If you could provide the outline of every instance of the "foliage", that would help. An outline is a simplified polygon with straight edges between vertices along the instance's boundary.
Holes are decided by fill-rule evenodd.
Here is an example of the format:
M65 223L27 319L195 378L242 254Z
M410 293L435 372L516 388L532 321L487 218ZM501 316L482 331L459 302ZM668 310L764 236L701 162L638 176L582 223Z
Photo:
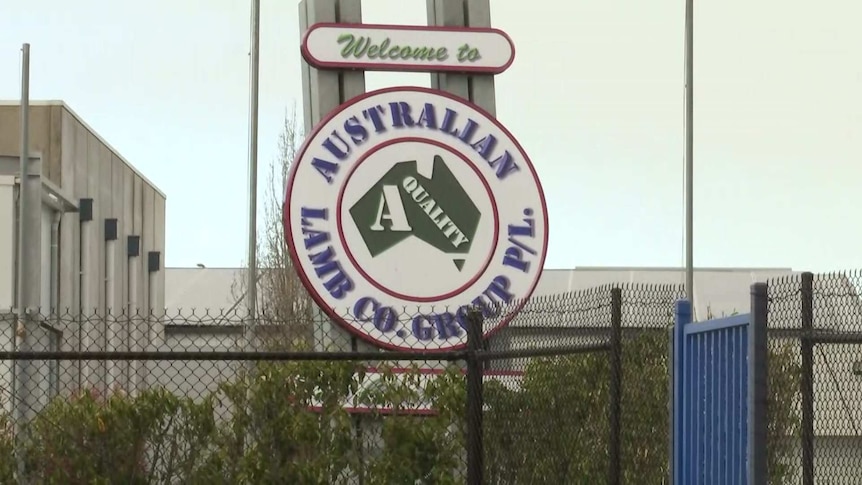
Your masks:
M463 483L465 467L465 382L462 370L456 366L428 379L416 367L403 372L383 366L373 376L363 367L351 362L274 362L257 364L239 378L222 384L216 393L192 401L155 388L133 397L121 393L105 398L91 392L55 399L30 423L24 449L29 469L38 483L176 483L241 484L250 483L343 484L356 482L385 485L407 483L446 484ZM608 462L610 368L607 353L593 353L530 360L518 386L486 378L484 425L486 480L493 484L552 483L605 483ZM667 343L664 332L643 332L624 341L622 403L622 476L624 483L659 480L667 474L668 430L667 399ZM784 465L793 450L783 438L798 433L796 406L799 367L790 348L775 348L770 359L770 440L769 459L771 483L786 483L792 470ZM0 483L11 483L14 469L10 431L0 435ZM407 412L418 406L430 406L434 413L421 416ZM345 405L370 409L364 414L350 413Z
M463 479L458 471L464 464L465 434L463 415L466 404L466 397L464 376L458 368L453 367L441 375L423 381L413 367L414 372L410 372L400 378L388 368L383 368L381 378L375 386L358 396L359 403L378 409L392 409L387 417L379 413L369 418L380 424L381 448L372 447L364 452L367 460L363 464L363 483L381 484L400 483L416 483L451 484L462 483ZM410 406L423 404L436 411L433 415L413 416L404 413Z
M454 369L424 384L418 371L408 372L399 377L389 367L378 369L380 378L369 388L366 370L357 364L336 362L312 363L261 364L250 379L223 385L219 394L233 412L218 434L206 468L213 471L206 479L234 483L353 483L358 476L366 484L412 483L421 478L435 484L456 483L454 471L462 461L460 454L463 448L461 413L465 406L463 375ZM402 415L410 405L426 401L438 412L432 416ZM344 405L354 395L353 403L369 407L373 412L359 418L348 413ZM394 413L384 417L384 411Z
M801 430L801 417L799 413L800 381L802 374L801 362L798 358L798 346L794 346L789 343L782 343L770 350L768 383L769 395L767 406L768 423L767 442L769 444L767 465L770 477L770 483L776 485L793 482L796 467L790 462L796 451L794 438L799 438Z
M37 483L89 484L94 483L165 483L193 474L209 438L215 429L211 404L209 400L198 403L155 389L144 392L134 399L119 393L105 399L90 390L65 399L55 399L30 422L22 450L30 472ZM4 450L0 463L2 483L13 483L12 475L15 465L12 449L12 435L8 432L0 442L0 449Z
M460 482L464 445L462 416L465 405L464 375L456 367L432 379L421 379L417 370L397 374L387 367L379 369L379 377L371 387L365 368L353 363L329 362L260 363L249 375L223 384L218 391L197 401L179 397L158 388L131 397L119 392L105 399L92 391L55 399L38 414L28 427L24 449L29 472L37 483L102 484L186 483L235 484L269 483L326 484L353 483L359 475L366 484L424 483L453 484ZM15 469L11 432L0 436L0 483L12 483ZM372 410L360 419L346 411L344 404L351 396ZM402 413L413 403L427 403L437 411L431 416L416 416Z
M9 416L5 414L0 414L0 483L12 483L15 471L13 435L13 423ZM5 406L9 401L1 403Z
M581 356L554 357L533 360L529 365L520 390L507 390L501 382L486 385L485 401L489 409L484 416L486 457L486 467L489 483L502 484L541 483L600 483L605 480L606 457L596 457L596 453L605 454L608 430L607 413L607 392L608 382L603 371L607 361L606 355L589 354Z
M231 410L231 417L222 425L209 460L209 469L227 483L297 483L339 483L342 472L355 466L352 457L353 442L350 417L341 404L346 397L357 389L358 379L354 379L355 365L342 363L266 363L259 365L249 379L228 383L221 387L218 396ZM315 404L321 405L318 413L308 409Z

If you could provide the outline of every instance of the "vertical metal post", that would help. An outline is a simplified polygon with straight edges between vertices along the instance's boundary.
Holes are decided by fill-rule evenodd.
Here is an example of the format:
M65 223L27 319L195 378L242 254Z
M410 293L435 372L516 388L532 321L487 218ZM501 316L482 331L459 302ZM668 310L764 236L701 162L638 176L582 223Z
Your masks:
M669 419L667 423L668 427L667 433L668 439L667 445L668 459L668 469L666 479L668 485L674 485L674 444L675 440L674 427L675 420L674 417L675 410L674 401L675 370L674 359L676 346L675 342L676 326L671 326L667 329L668 349L668 369L667 394L668 398L667 406Z
M248 323L245 328L247 333L246 343L255 337L254 327L257 316L257 216L258 141L259 77L260 0L251 0L251 15L250 92L249 145L249 184L248 267L246 301Z
M801 320L802 328L800 345L801 351L802 370L800 387L801 399L802 428L801 432L802 442L802 485L814 485L814 398L813 365L813 322L814 318L813 305L813 273L806 272L801 275Z
M125 349L136 351L143 350L140 345L142 338L140 318L141 293L140 286L141 281L140 240L140 235L128 235L127 240L126 254L127 268L128 296L128 311L126 341ZM140 378L140 360L135 360L125 364L126 376L126 384L134 396L144 388Z
M91 209L87 218L79 218L79 240L80 256L79 279L79 304L80 308L79 315L80 322L78 330L80 337L79 344L84 351L94 351L93 338L96 328L95 323L98 319L97 311L93 311L97 305L98 297L93 294L91 283L94 279L89 273L93 265L91 261L92 253L90 249L93 243L92 225L93 225ZM95 383L92 377L94 361L79 361L79 367L81 371L82 391L94 387ZM88 199L88 204L92 208L92 199Z
M693 122L693 94L694 90L693 75L693 0L686 0L685 7L685 237L686 269L685 286L686 296L690 301L694 302L693 251Z
M20 163L18 239L17 312L18 319L17 324L12 326L12 341L17 351L28 351L28 324L27 272L33 270L27 259L26 250L27 246L36 242L27 239L29 232L26 226L29 220L28 214L33 209L28 207L29 197L28 190L29 162L29 91L30 45L26 42L22 47L22 69L20 115ZM24 482L26 469L22 453L26 414L27 393L24 391L27 369L25 361L16 359L13 372L13 407L15 411L15 433L16 441L17 481Z
M768 297L766 283L756 283L751 286L751 319L749 326L748 351L749 355L748 378L748 448L747 452L748 460L748 484L766 484L768 479L767 466L767 439L768 419L767 415L768 399L768 351L767 328Z
M20 115L20 166L19 170L20 178L18 198L19 223L18 234L18 246L17 305L20 319L25 313L24 306L26 299L26 286L24 265L26 244L31 241L25 241L26 232L23 226L27 218L27 177L29 173L29 83L30 45L25 43L22 48L22 69Z
M118 311L116 307L116 289L119 283L116 279L116 272L117 240L114 238L105 240L106 259L105 280L106 309L107 327L106 337L107 343L106 348L112 352L117 351L119 347L118 328L119 324L117 319ZM111 361L106 361L106 367L105 372L106 376L105 385L109 392L116 389L120 382L119 373L119 365L118 361L113 360Z
M684 349L685 326L692 322L692 306L690 300L680 300L676 302L675 313L673 348L673 414L673 426L672 483L677 484L688 484L684 477L687 471L682 455L687 445L685 425L684 384L686 359Z
M482 348L482 335L483 317L479 311L474 310L468 315L467 344L468 348L467 357L467 462L467 484L472 485L481 485L483 481L483 430L482 423L483 401L483 383L482 366L478 356Z
M622 314L621 310L622 300L622 293L620 288L612 288L611 293L611 334L609 401L610 401L609 420L610 437L609 442L609 485L619 485L621 481L621 416L622 384Z

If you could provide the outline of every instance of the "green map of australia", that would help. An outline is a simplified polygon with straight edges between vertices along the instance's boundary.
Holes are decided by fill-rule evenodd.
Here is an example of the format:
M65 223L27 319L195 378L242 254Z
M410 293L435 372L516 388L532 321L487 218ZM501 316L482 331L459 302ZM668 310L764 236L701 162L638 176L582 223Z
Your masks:
M478 209L440 156L434 156L432 178L427 178L419 174L416 161L405 161L397 163L366 192L349 210L371 255L375 257L412 236L417 237L440 251L455 256L452 260L459 270L463 268L466 256L470 250L481 216Z

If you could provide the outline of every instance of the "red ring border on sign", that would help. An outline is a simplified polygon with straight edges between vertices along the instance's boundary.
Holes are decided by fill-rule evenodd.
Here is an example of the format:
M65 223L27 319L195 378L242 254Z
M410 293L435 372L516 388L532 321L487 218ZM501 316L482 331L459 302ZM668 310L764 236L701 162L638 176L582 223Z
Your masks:
M516 55L515 46L512 40L504 31L494 28L405 25L404 25L323 22L313 24L303 35L300 48L302 56L311 66L321 69L342 69L349 70L353 69L375 71L418 72L459 72L468 73L499 74L507 70L513 63ZM316 28L334 27L371 30L376 29L420 31L462 32L491 33L500 35L507 41L511 48L511 54L508 61L500 67L440 66L427 66L391 63L359 62L328 62L319 60L312 55L307 46L307 38Z
M543 189L531 160L520 143L505 126L486 110L471 102L447 92L418 86L400 86L378 89L355 97L343 103L330 112L315 125L319 127L308 134L296 154L295 160L301 160L321 126L325 126L330 120L358 102L370 97L390 92L409 91L444 97L470 107L484 116L501 130L518 149L523 156L534 180L542 207L545 235L539 260L540 272L543 270L548 248L549 234L547 204ZM467 342L446 347L428 348L418 348L404 347L375 339L361 332L344 320L344 315L340 315L324 301L314 289L306 274L300 270L301 263L294 245L288 245L290 259L297 269L297 274L312 298L323 312L349 333L371 344L386 350L407 351L420 351L430 353L458 350L466 348ZM507 325L511 319L515 317L526 304L541 278L541 272L530 288L523 296L517 306L504 317L500 321L494 328L483 334L486 338L492 336ZM283 227L289 242L290 225L290 197L299 163L293 163L285 187L285 196L283 204Z
M344 183L340 189L336 204L336 226L340 240L347 256L351 263L367 282L379 290L391 296L404 300L422 303L427 303L451 298L471 286L480 278L489 265L497 249L499 238L499 217L497 210L496 199L489 185L480 172L463 154L457 153L446 145L435 140L418 137L405 137L389 140L377 145L363 154L353 165L345 177ZM388 146L404 142L426 143L436 146L456 155L474 171L482 183L489 196L494 222L494 228L493 245L479 272L461 287L438 296L426 297L417 297L399 293L394 290L383 285L374 279L358 264L347 243L342 230L342 218L341 209L345 190L351 177L357 168L373 153Z

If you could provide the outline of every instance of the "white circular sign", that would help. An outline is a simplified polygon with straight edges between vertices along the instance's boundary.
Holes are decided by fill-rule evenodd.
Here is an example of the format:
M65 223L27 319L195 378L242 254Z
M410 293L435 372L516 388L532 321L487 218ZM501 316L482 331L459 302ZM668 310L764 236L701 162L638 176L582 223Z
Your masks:
M466 345L467 311L477 307L485 316L484 334L488 335L506 324L520 309L539 281L547 249L547 208L537 175L526 153L510 133L489 114L474 105L442 91L416 87L400 87L379 90L359 96L336 108L307 138L292 166L285 193L284 224L292 261L311 296L327 314L351 332L383 348L410 350L451 350Z

